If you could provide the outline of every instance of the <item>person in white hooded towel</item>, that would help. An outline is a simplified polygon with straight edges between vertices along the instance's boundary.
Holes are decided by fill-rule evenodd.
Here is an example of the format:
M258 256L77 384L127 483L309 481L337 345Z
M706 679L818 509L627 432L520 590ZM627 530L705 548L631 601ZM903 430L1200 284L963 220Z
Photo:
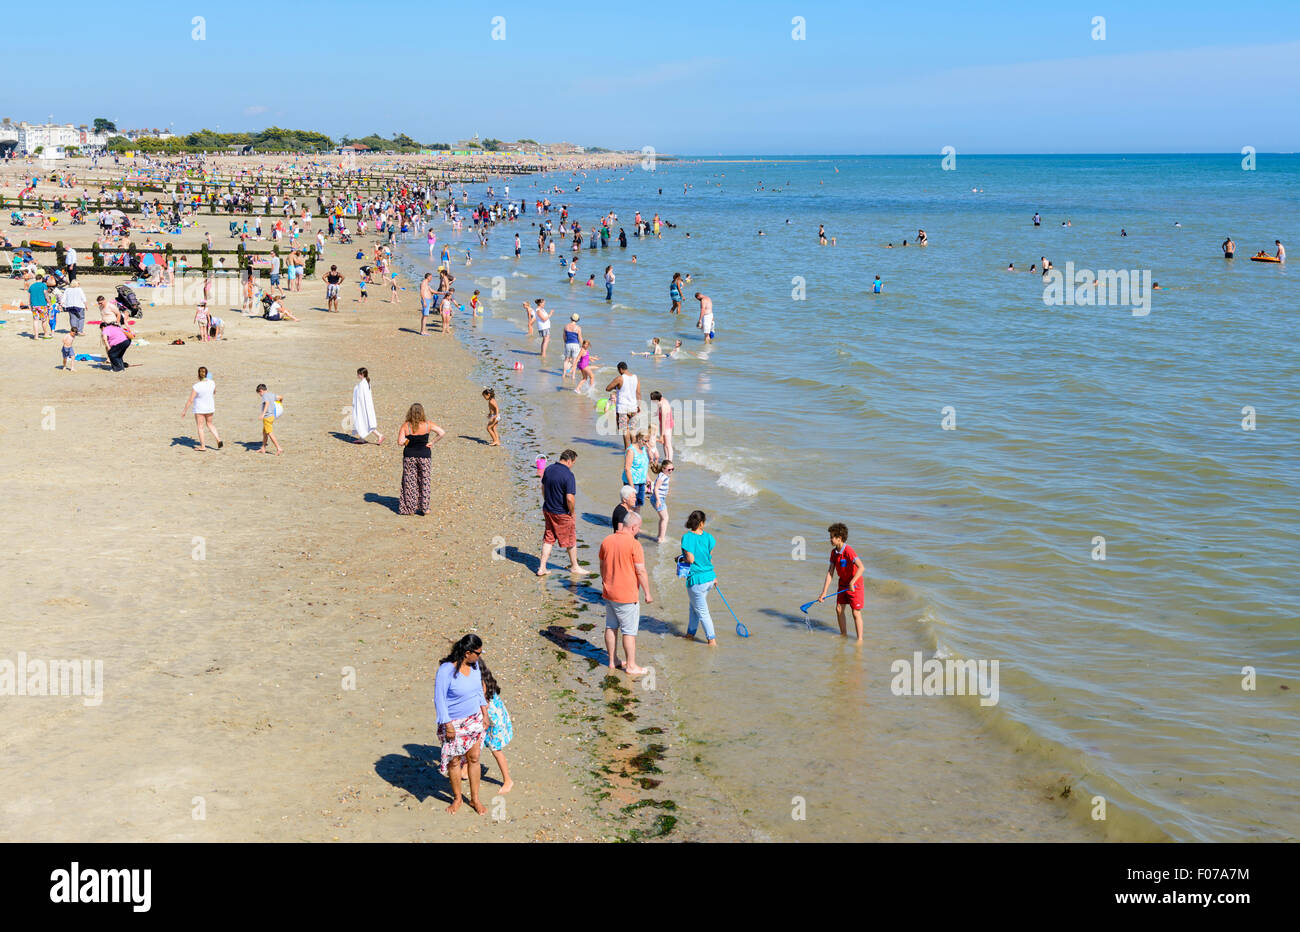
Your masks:
M377 421L367 368L357 369L358 381L354 389L352 411L355 439L355 443L366 443L369 435L373 432L378 438L378 443L382 445L383 435L377 430Z

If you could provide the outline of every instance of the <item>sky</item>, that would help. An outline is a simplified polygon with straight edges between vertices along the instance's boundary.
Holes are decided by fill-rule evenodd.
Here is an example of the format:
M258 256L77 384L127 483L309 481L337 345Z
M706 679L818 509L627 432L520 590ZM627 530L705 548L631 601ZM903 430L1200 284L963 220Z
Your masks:
M273 125L351 136L403 132L423 142L451 142L474 135L656 151L671 154L928 154L952 145L960 153L1239 152L1247 144L1262 152L1300 151L1300 3L1111 0L818 2L805 0L563 4L488 2L283 3L276 0L175 3L171 0L137 0L128 14L111 4L66 0L57 7L56 46L19 42L6 53L11 78L0 90L0 115L17 120L87 123L102 115L123 128L254 130Z

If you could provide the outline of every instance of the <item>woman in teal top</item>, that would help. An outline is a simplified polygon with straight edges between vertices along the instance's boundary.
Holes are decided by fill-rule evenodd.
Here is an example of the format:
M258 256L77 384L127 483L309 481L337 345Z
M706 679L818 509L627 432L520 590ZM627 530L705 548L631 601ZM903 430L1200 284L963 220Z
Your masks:
M647 448L648 438L646 433L642 432L637 434L633 442L628 448L625 455L625 467L623 475L624 484L633 486L636 490L636 507L638 511L644 504L649 465L649 456Z
M716 637L707 601L707 593L716 583L716 574L713 567L711 557L716 541L713 536L705 531L706 514L699 510L694 510L686 521L687 532L683 535L681 544L683 559L689 566L686 585L689 602L688 626L685 637L694 640L696 628L702 625L709 646L716 646Z

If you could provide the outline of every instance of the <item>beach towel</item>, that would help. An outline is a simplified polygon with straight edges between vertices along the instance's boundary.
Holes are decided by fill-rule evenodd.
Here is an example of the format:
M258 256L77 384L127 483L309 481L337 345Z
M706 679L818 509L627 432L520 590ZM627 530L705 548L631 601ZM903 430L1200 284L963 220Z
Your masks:
M354 432L357 437L363 439L377 429L377 417L375 411L372 394L368 380L360 379L354 388L353 403L353 410Z

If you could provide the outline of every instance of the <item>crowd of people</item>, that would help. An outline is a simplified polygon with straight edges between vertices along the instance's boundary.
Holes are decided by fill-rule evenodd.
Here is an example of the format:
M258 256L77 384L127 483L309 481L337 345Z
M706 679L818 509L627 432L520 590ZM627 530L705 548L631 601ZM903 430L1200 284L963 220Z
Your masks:
M618 500L598 552L601 597L605 612L604 646L609 667L635 677L646 673L635 653L642 606L655 603L643 543L643 510L648 502L657 520L645 539L660 546L673 540L668 503L674 472L674 407L660 390L644 393L640 377L625 360L618 362L614 378L597 391L591 340L575 311L562 328L563 358L559 381L585 398L598 397L600 431L623 436ZM271 257L268 288L263 292L254 275L244 275L242 313L252 316L259 303L270 320L294 320L285 297L301 291L307 251L322 259L326 241L349 245L353 235L374 236L373 253L357 248L359 304L375 280L388 284L391 303L400 299L391 246L418 231L426 234L431 258L438 247L434 221L440 217L453 230L463 229L467 192L438 206L435 184L397 183L381 196L341 192L328 199L319 197L315 213L281 192L259 196L251 180L247 191L233 187L218 199L223 208L248 212L249 220L231 222L231 236L261 238L268 204L282 215L268 222L271 239L288 239L287 258ZM440 769L451 784L453 813L462 805L462 787L467 786L471 807L480 814L481 748L491 749L502 774L501 793L513 786L503 751L512 733L499 686L483 661L483 641L471 633L459 639L438 666L434 687L441 752ZM565 550L570 575L591 576L578 557L576 451L566 448L555 463L539 467L544 532L536 575L546 577L553 548ZM687 594L685 638L719 643L708 599L719 579L714 563L718 542L707 528L707 514L692 509L678 538L677 571ZM35 339L49 339L61 310L70 324L61 348L66 367L72 369L74 340L85 332L86 297L76 282L76 251L70 249L66 271L25 271ZM432 447L447 435L419 403L410 404L396 434L402 461L397 511L402 516L430 514ZM554 255L557 241L570 242L573 256L561 261L573 281L579 250L629 244L612 211L586 230L561 205L556 226L549 198L533 204L539 218L538 252ZM445 334L465 307L457 301L450 243L442 243L438 272L425 274L419 285L420 336L430 332L426 320L438 314ZM826 585L839 579L838 612L842 631L850 608L861 640L862 564L846 543L847 530L837 524L830 529L833 549ZM101 338L109 368L123 372L133 338L130 300L122 294L95 299ZM206 366L199 366L181 414L195 417L198 452L225 447L216 422L216 383ZM353 442L384 444L368 368L357 368L351 407ZM497 225L527 218L527 200L481 203L467 212L482 248ZM284 398L261 381L255 387L262 437L259 453L284 454L275 427L284 410ZM527 337L537 337L539 358L548 358L554 313L541 297L525 304ZM205 272L203 294L194 314L199 341L221 339L225 324L212 310L212 274ZM481 391L487 410L486 431L490 445L500 445L501 407L493 388ZM712 299L697 290L698 326L706 345L713 341L715 324ZM336 262L323 274L328 312L337 311L344 276ZM677 273L669 284L670 312L679 315L690 276ZM633 237L660 237L666 225L657 214L647 221L636 214ZM105 236L121 236L132 223L104 211ZM644 355L660 358L686 355L681 340L667 353L657 338ZM616 278L612 263L604 268L605 301L612 302ZM174 203L168 219L178 219L202 200ZM160 269L165 283L184 270L172 263ZM482 311L477 291L470 299L470 314ZM515 257L522 254L521 238L515 234Z

